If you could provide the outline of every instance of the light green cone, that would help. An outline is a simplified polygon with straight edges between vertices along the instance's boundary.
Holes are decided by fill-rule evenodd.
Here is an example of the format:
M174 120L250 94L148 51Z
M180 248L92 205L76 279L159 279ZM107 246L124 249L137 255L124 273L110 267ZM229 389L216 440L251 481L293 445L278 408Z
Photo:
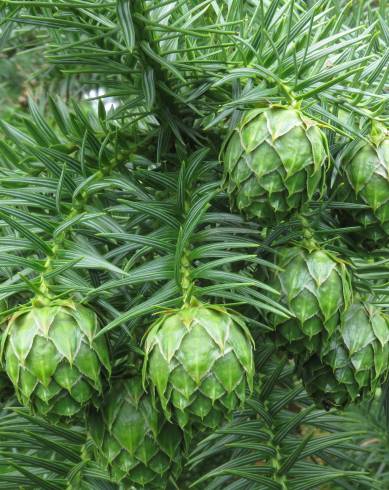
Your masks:
M173 411L174 417L181 427L190 429L194 425L214 428L220 425L223 419L244 402L246 389L252 390L253 370L252 340L244 323L236 316L217 306L196 305L187 307L162 318L153 326L147 337L145 346L146 356L144 374L151 387L156 391L166 415L170 418Z
M117 382L113 385L105 400L104 404L99 411L91 410L87 418L89 431L97 461L104 466L109 468L113 481L123 484L123 488L130 488L163 489L167 488L169 477L175 478L180 474L182 454L182 434L178 427L169 423L154 407L150 399L143 389L140 377L130 379L124 379Z
M318 351L323 343L332 336L339 325L341 314L349 304L351 300L351 288L350 279L345 264L334 255L322 249L317 248L311 249L294 246L280 249L277 254L277 264L283 271L273 273L270 285L281 293L279 301L293 313L296 317L288 319L275 315L271 315L270 322L275 331L275 336L278 344L284 346L293 353L306 356Z
M321 191L327 156L327 143L324 135L315 122L306 118L298 110L288 107L275 107L268 109L256 109L248 112L228 140L223 158L228 185L228 191L235 206L250 218L256 217L264 223L273 224L275 219L283 219L311 198L316 191Z
M350 402L368 398L375 394L376 389L387 377L389 373L389 318L373 305L367 303L357 302L349 307L342 317L340 327L328 343L324 344L320 353L320 360L317 355L299 367L308 393L321 405L327 407L344 407Z
M6 372L13 384L19 401L33 411L53 421L67 420L82 414L82 409L102 393L103 374L108 374L110 370L109 354L107 344L103 337L95 338L99 329L96 315L92 310L71 301L65 301L58 304L46 306L36 306L16 313L11 318L5 332L4 359Z

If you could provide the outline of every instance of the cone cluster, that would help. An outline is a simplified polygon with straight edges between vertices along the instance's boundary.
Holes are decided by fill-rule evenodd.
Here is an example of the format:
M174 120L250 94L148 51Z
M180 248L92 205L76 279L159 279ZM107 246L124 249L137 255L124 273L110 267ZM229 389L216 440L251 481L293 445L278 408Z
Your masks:
M343 408L349 403L373 396L376 390L389 374L389 318L378 308L366 301L362 301L353 295L351 280L346 264L335 255L317 247L310 249L303 243L298 247L280 248L277 264L283 269L273 275L272 287L280 291L280 300L292 313L292 318L286 319L273 315L269 319L275 331L274 338L277 344L287 350L294 359L307 391L315 400L319 406Z
M111 370L109 347L104 336L98 335L100 330L96 314L89 308L70 300L27 306L11 316L2 339L4 368L20 402L33 412L54 423L80 423L85 417L95 460L108 469L114 482L138 488L167 488L169 479L177 477L180 472L184 438L183 428L188 435L193 429L216 428L244 402L247 390L252 390L254 373L252 339L243 321L236 315L220 307L197 303L163 315L151 328L145 343L146 357L143 380L137 376L109 382Z
M137 359L137 375L111 379L111 363L108 339L102 335L96 312L72 300L55 300L22 308L10 317L2 338L2 357L4 369L15 390L19 402L35 413L54 423L78 423L85 420L95 460L108 469L113 481L126 488L164 489L179 476L182 466L182 455L190 439L199 431L218 429L244 402L253 389L254 371L254 347L251 335L241 316L221 305L201 303L183 293L183 306L176 310L163 311L148 330L144 342L144 358ZM272 340L292 357L308 393L320 406L342 408L351 402L371 397L389 374L389 318L382 310L354 291L349 264L333 249L309 237L275 249L275 265L269 277L269 296L290 314L280 317L274 308L266 317ZM323 130L295 107L273 106L249 111L227 139L222 153L226 187L233 207L255 222L263 230L292 217L301 217L304 205L324 190L329 148ZM340 173L341 190L352 202L364 204L353 216L355 220L368 226L374 225L382 238L389 234L389 140L380 133L380 138L357 147ZM191 290L190 259L189 253L184 262L185 292ZM264 298L261 291L256 298Z

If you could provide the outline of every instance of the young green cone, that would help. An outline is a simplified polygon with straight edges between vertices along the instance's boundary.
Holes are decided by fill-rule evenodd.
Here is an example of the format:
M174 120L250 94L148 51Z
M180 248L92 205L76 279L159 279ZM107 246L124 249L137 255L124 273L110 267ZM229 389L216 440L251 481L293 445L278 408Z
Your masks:
M99 411L91 410L87 418L89 433L93 442L93 447L96 458L103 466L108 467L114 481L123 485L127 488L163 489L167 488L169 478L178 476L181 468L182 442L182 434L178 427L167 422L155 408L143 389L141 377L119 380L112 387Z
M172 411L180 427L189 429L194 425L200 427L204 426L214 428L220 425L224 417L241 405L245 398L246 388L252 390L253 374L252 340L247 328L239 318L221 307L198 304L184 307L178 311L162 317L152 328L147 337L145 347L146 355L144 374L151 386L157 393L166 415L169 419Z
M308 393L320 404L326 407L343 407L352 401L356 401L374 395L376 389L388 375L389 371L389 318L373 305L361 302L354 302L344 314L339 328L329 342L323 344L320 359L316 355L300 367L302 377Z
M351 299L351 288L350 279L345 264L334 255L325 250L316 247L312 249L301 246L281 248L277 254L277 265L282 268L282 272L275 272L270 285L281 293L280 302L290 310L296 317L287 319L272 314L270 320L275 332L277 343L284 346L293 353L309 356L320 349L321 344L331 337L339 325L341 314L349 304Z
M389 138L387 135L387 130L379 125L375 125L373 129L373 133L371 137L371 143L363 143L358 145L350 156L348 161L344 167L344 172L346 180L352 191L349 193L351 202L359 202L368 206L372 216L369 221L372 222L372 217L374 217L376 222L384 233L389 234ZM365 214L356 212L357 220L363 224L361 220Z
M327 143L324 135L315 122L306 118L299 110L289 107L273 107L268 109L256 109L248 112L228 140L223 158L228 184L228 191L235 205L250 218L255 217L265 223L273 223L275 219L283 219L312 197L315 192L321 189L322 178L325 171L324 166L327 156Z
M5 333L3 354L6 372L13 384L19 401L37 413L53 421L66 420L82 413L82 409L102 393L103 374L109 374L110 366L108 347L103 337L95 338L99 329L96 314L91 310L72 301L63 301L56 304L44 306L35 306L16 313L11 317Z

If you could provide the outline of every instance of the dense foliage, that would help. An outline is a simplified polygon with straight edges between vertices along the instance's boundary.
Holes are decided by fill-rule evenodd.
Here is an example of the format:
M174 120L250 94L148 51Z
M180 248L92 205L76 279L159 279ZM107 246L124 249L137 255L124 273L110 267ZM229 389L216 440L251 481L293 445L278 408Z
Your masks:
M1 326L0 489L118 489L298 490L385 489L389 486L387 429L389 356L389 246L389 157L387 89L389 33L385 1L285 0L135 0L129 1L4 0L0 2L0 135L0 318Z

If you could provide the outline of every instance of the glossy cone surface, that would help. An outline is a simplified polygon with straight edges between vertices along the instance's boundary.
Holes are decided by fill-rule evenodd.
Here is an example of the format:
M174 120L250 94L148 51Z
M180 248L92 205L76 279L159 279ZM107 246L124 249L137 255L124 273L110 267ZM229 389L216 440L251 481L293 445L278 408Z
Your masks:
M100 412L94 411L88 416L88 429L94 444L95 451L98 461L109 468L113 479L126 485L146 488L166 488L169 477L178 476L181 466L182 446L181 448L182 436L178 427L167 422L155 408L143 390L141 379L137 377L116 382L112 387Z
M81 413L82 408L102 393L102 373L110 371L109 354L107 345L103 337L95 338L98 331L97 315L91 310L70 300L57 305L36 307L16 313L10 320L6 332L5 353L5 369L15 388L19 401L41 415L53 420L66 419Z
M263 222L271 223L275 219L285 217L312 197L317 190L321 190L321 185L327 153L325 137L315 122L304 117L299 111L292 108L275 108L268 109L256 109L247 113L228 141L223 158L228 184L228 191L236 207L250 218L255 217Z
M252 343L250 335L242 321L222 308L202 305L186 307L181 310L163 318L156 323L149 333L146 342L146 354L145 375L156 392L166 414L169 418L172 410L181 428L194 425L198 426L217 427L226 415L243 403L247 387L252 389L253 369Z

